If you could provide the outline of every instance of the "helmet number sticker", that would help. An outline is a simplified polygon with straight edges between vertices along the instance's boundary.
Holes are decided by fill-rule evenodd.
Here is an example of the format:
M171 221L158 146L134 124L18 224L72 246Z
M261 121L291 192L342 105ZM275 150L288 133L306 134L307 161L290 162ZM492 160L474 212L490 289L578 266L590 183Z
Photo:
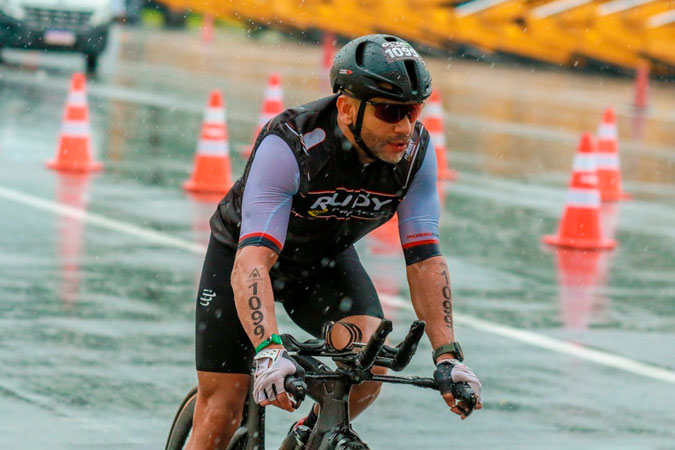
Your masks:
M382 44L384 53L388 63L411 58L420 59L419 55L409 44L402 42L386 42Z

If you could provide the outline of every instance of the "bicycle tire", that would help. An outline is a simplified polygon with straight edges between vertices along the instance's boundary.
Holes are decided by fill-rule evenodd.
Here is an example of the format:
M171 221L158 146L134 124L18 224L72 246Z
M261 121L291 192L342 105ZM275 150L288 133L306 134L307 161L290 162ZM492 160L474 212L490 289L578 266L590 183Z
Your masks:
M182 450L184 447L192 427L193 415L196 402L197 391L197 387L194 387L185 397L181 403L172 423L167 440L165 450Z

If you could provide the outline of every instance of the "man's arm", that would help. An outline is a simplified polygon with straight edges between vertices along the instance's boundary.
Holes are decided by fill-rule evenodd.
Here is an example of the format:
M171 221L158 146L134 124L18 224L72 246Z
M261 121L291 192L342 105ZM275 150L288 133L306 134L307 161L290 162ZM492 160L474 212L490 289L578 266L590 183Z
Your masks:
M264 138L257 149L248 176L242 202L242 221L237 253L231 278L238 318L256 351L261 343L278 333L274 304L274 297L269 271L276 262L285 241L293 197L299 189L299 169L291 148L278 136L271 135ZM290 411L294 408L284 389L284 381L287 376L299 373L300 367L285 351L281 345L269 343L254 356L255 369L253 391L256 402L263 406L271 404Z
M231 276L231 282L234 293L236 307L239 320L250 339L254 348L273 334L278 334L274 305L274 299L269 271L279 257L274 250L264 246L246 246L237 251L234 267ZM277 344L270 344L267 348L283 348Z
M257 150L247 180L242 202L242 221L238 247L231 279L238 316L243 327L255 348L263 341L278 332L274 310L274 299L269 272L276 261L285 241L293 196L297 192L299 184L299 170L294 156L289 146L279 136L271 135L263 139ZM271 343L270 348L282 347Z
M455 341L453 324L452 299L449 271L445 259L440 252L438 231L439 227L440 206L436 186L436 161L433 146L429 144L422 164L415 176L408 192L398 208L400 235L407 267L407 275L413 306L418 317L426 322L426 331L434 350ZM481 388L480 381L466 365L450 360L462 357L451 353L443 353L436 358L437 367L434 376L443 398L453 412L465 419L472 409L461 401L457 402L452 393L453 383L467 382L477 395L476 410L481 408L480 392Z
M452 305L452 298L448 266L443 256L435 256L407 266L407 275L413 306L419 319L423 320L427 323L426 331L433 349L454 341L454 335ZM446 359L452 359L459 355L447 354L439 355L437 362Z

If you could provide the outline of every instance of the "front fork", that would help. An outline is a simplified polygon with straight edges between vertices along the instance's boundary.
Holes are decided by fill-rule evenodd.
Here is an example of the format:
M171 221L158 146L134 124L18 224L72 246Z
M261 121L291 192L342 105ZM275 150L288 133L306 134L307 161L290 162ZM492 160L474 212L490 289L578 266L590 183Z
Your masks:
M321 413L305 447L308 450L327 450L347 448L354 448L369 449L360 440L351 428L348 401L352 384L342 380L327 380L320 383L308 383L308 394L319 402ZM360 442L362 446L353 446Z

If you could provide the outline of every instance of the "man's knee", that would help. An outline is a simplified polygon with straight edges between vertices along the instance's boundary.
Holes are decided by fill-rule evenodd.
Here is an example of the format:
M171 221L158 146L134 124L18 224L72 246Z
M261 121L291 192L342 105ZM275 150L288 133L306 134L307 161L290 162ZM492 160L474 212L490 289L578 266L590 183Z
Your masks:
M354 342L367 342L380 325L382 319L376 317L363 315L351 316L342 319L334 325L330 331L330 336L329 341L336 349L342 349L347 347Z

